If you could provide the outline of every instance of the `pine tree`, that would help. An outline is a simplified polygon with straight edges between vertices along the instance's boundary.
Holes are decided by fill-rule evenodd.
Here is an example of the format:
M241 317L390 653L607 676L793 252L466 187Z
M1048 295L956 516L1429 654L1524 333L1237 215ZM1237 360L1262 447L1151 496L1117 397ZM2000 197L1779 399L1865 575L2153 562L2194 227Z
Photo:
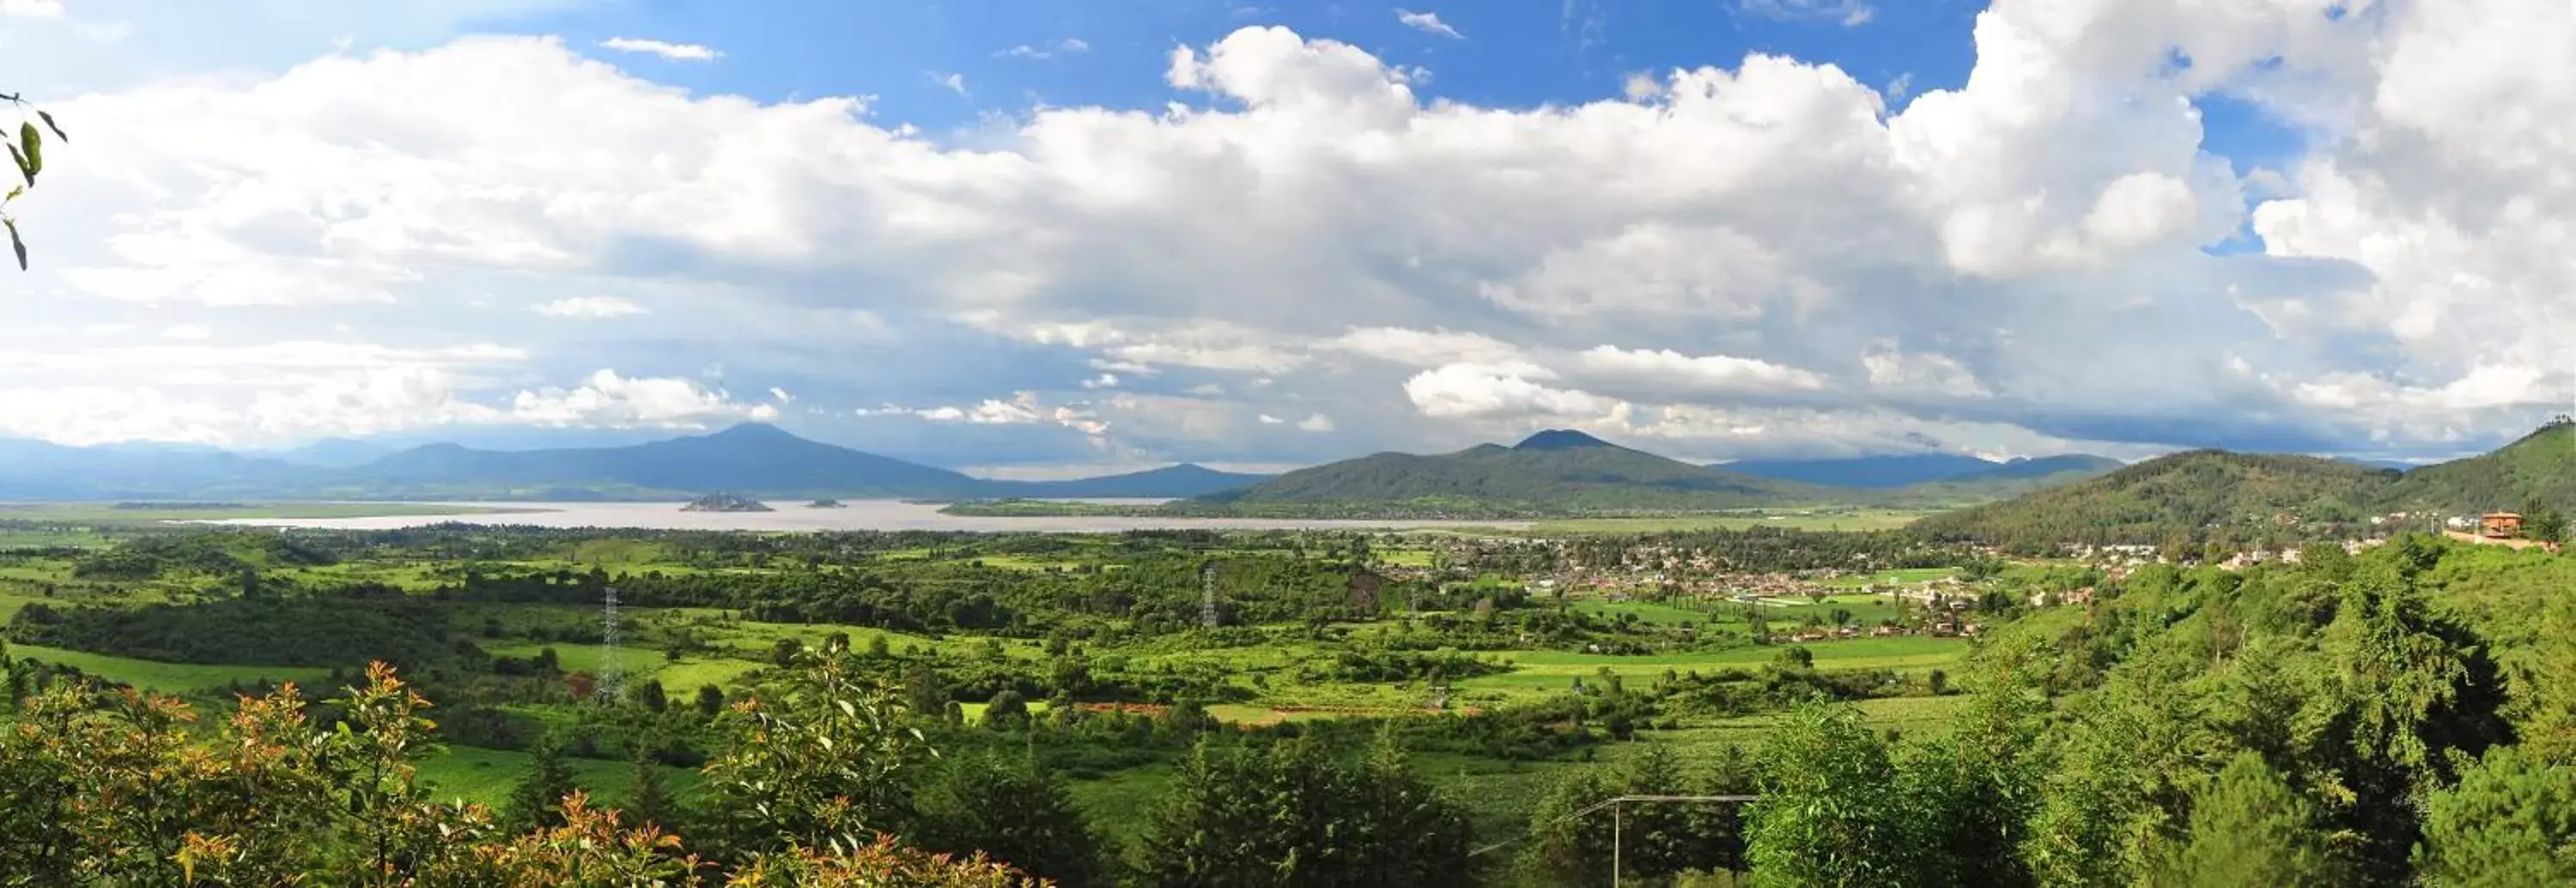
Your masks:
M1810 702L1791 712L1764 745L1757 784L1759 799L1748 807L1748 858L1766 883L1852 886L1900 886L1916 884L1920 872L1914 823L1900 794L1896 772L1884 743L1850 708Z
M927 849L963 855L979 851L1028 873L1053 880L1064 888L1104 884L1099 837L1092 833L1064 781L1027 754L1011 757L981 753L954 757L924 789L918 805L921 825L916 841Z
M638 742L632 763L630 785L627 802L623 809L625 823L631 826L650 824L658 826L667 832L679 832L681 825L677 801L670 795L659 767L644 744Z
M552 731L547 731L530 750L531 758L529 769L512 788L505 809L504 824L513 831L524 832L561 825L564 821L560 805L564 797L579 788L566 760L558 736Z
M2511 746L2490 749L2480 764L2465 771L2457 787L2432 793L2426 806L2424 843L2416 851L2416 862L2427 883L2468 888L2501 888L2576 884L2576 775Z
M2225 888L2290 888L2341 884L2339 867L2326 848L2313 806L2288 785L2281 775L2254 753L2240 753L2221 770L2212 783L2195 797L2190 822L2190 840L2171 865L2170 884Z

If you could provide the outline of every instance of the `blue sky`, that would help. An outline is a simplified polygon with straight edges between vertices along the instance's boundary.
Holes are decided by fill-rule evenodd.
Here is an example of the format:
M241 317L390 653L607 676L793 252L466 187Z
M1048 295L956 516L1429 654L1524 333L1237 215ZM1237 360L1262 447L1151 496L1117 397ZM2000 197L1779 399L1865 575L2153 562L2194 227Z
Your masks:
M2576 11L2538 0L2474 0L2478 17L2429 3L2250 0L2219 15L2183 0L1711 0L1687 3L773 2L454 0L388 5L266 0L218 7L126 0L0 1L0 80L43 100L75 131L41 189L19 206L41 260L0 320L0 436L270 447L328 436L524 443L645 438L751 418L899 456L996 473L1043 474L1191 461L1274 468L1383 449L1440 450L1566 425L1691 459L1945 449L2002 456L2082 450L2131 457L2196 445L2430 458L2488 447L2561 410L2576 386L2564 309L2576 284L2543 221L2576 215L2566 161L2510 148L2565 140L2576 101L2531 38L2576 29Z

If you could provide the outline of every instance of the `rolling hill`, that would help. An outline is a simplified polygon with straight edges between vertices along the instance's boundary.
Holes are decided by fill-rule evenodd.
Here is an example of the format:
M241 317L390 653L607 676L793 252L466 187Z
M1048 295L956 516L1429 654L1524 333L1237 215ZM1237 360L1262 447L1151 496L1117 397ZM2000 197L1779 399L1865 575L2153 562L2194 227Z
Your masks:
M1912 528L1934 538L2009 543L2021 541L2156 544L2178 536L2256 540L2267 534L2293 533L2313 524L2350 524L2366 520L2394 483L2397 473L2314 457L2240 454L2200 449L2147 460L2092 479L1922 519Z
M1922 519L1913 528L1939 538L1999 542L2157 543L2178 538L2258 543L2266 539L2350 535L2366 529L2369 516L2422 509L2453 516L2540 507L2576 514L2576 424L2553 423L2488 454L2400 471L2344 459L2191 451L2150 460L2089 480Z
M1549 511L1599 511L1736 508L1833 499L1832 492L1808 486L1711 469L1612 444L1574 430L1540 431L1511 448L1489 443L1453 453L1432 455L1384 453L1289 472L1253 486L1200 498L1203 502L1242 505L1471 501Z
M2576 424L2550 424L2498 450L2479 456L2417 468L2403 474L2381 500L2388 510L2433 509L2456 513L2524 509L2534 501L2564 513L2576 513Z

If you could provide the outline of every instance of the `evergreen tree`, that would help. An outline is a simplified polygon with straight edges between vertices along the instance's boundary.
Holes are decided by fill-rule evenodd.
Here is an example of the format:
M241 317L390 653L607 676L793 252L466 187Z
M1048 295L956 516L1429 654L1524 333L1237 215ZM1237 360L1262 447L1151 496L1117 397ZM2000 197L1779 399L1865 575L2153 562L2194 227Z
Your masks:
M1151 817L1137 852L1138 883L1156 888L1357 888L1382 885L1461 886L1472 884L1465 814L1432 791L1390 748L1382 745L1367 763L1345 764L1328 755L1311 737L1273 743L1265 750L1217 747L1203 740Z
M1049 879L1066 888L1105 884L1100 838L1091 831L1064 781L1027 754L1014 757L980 753L952 757L923 791L917 807L921 822L917 842L927 849L962 854L979 851L1030 874Z
M514 784L505 806L504 825L516 833L563 825L564 819L561 805L564 797L581 788L576 783L556 732L549 730L529 750L531 757L528 771Z
M696 693L695 708L704 716L713 717L721 713L724 709L726 701L723 691L715 685L702 685Z
M668 701L665 689L658 679L647 679L633 686L629 693L634 701L653 713L662 713L667 709Z
M627 802L623 807L624 821L628 826L657 825L667 832L678 832L682 826L678 802L669 792L659 766L652 758L645 744L638 743L631 765L631 776Z
M2431 793L2425 811L2425 842L2415 851L2419 870L2428 883L2463 888L2517 888L2576 884L2576 775L2563 766L2553 766L2515 747L2491 748L2479 765L2465 770L2457 787Z
M2288 785L2281 774L2253 753L2239 753L2193 801L2189 840L2171 866L2169 884L2226 888L2296 888L2342 884L2340 870L2328 850L2312 805Z

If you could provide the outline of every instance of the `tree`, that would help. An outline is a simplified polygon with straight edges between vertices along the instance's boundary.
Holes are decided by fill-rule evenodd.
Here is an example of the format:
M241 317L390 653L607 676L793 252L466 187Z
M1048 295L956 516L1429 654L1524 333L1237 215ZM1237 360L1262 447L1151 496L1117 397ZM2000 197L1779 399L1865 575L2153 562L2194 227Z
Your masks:
M638 742L631 764L628 798L622 810L628 823L635 825L652 825L673 831L681 825L678 802L670 794L659 767L644 744Z
M2289 786L2281 774L2253 753L2240 753L2223 768L2209 786L2193 799L2189 841L2172 864L2170 885L2265 887L2342 885L2340 869L2329 853L2312 805Z
M2533 511L2526 518L2524 526L2524 534L2528 539L2551 542L2564 541L2569 524L2562 514L2553 509L2542 508Z
M725 705L725 696L722 690L714 685L702 685L696 693L695 706L702 715L713 717L721 713Z
M2457 786L2431 793L2425 809L2425 842L2415 850L2419 871L2429 884L2470 888L2495 888L2576 884L2576 827L2576 775L2511 746L2490 749L2479 764L2464 771Z
M5 212L6 207L34 186L43 168L44 155L42 134L33 122L22 119L16 140L7 145L24 183L11 188L0 200L0 224L5 224L14 254L23 272L28 268L28 252L19 230L16 218ZM68 138L47 111L37 110L37 116L59 141L68 142ZM24 111L28 104L17 94L0 94L0 98ZM7 141L5 134L0 134L0 141Z
M1030 720L1028 707L1024 697L1014 690L1006 688L996 693L987 705L981 720L984 727L991 730L1017 730L1027 728Z
M1763 745L1757 780L1757 800L1747 807L1748 853L1754 870L1767 883L1798 885L1899 886L1916 885L1920 861L1908 809L1898 790L1897 775L1885 745L1852 709L1812 701L1790 712Z
M665 689L658 679L648 679L633 686L629 692L634 701L654 713L662 713L667 709L668 701Z
M766 693L726 712L718 722L725 743L702 769L710 841L735 858L788 848L859 847L874 833L897 831L910 821L917 765L930 752L919 731L908 727L894 690L865 677L848 650L798 654L775 693Z
M1027 754L1012 757L983 753L950 758L932 781L923 788L919 803L918 843L930 850L963 854L979 851L1021 870L1071 888L1105 884L1100 838L1091 831L1064 781Z
M550 730L543 734L529 751L531 757L528 769L511 789L505 809L503 824L512 831L521 833L564 826L563 799L579 789L566 759L557 733Z
M1469 835L1464 813L1433 791L1383 738L1368 762L1354 765L1330 757L1312 738L1300 737L1257 749L1199 743L1169 792L1151 813L1135 860L1140 884L1160 888L1235 888L1239 886L1346 888L1387 885L1463 886L1473 883L1467 856Z

